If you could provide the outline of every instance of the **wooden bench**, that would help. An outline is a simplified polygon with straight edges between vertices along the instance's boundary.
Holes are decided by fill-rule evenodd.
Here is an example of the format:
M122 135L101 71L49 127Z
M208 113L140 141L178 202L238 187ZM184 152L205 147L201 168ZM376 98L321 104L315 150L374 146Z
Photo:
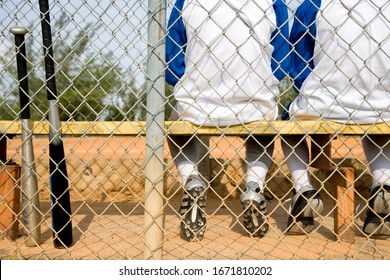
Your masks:
M279 136L288 135L310 135L312 140L318 145L311 145L311 156L313 160L311 166L327 172L334 187L334 192L337 203L334 216L334 229L337 239L344 242L353 243L355 239L354 226L354 169L350 167L339 167L333 164L331 149L331 137L352 135L357 136L368 134L390 134L390 123L385 123L370 125L347 125L333 122L317 121L303 121L299 122L287 121L257 122L237 126L223 127L207 127L199 126L183 121L166 121L163 128L166 134L173 135L191 135L196 134L200 136L246 136L250 134ZM111 136L116 135L127 136L146 135L146 122L141 121L137 122L87 122L71 121L62 123L62 134L69 136ZM0 121L0 147L0 160L6 163L7 136L11 137L22 133L20 121ZM49 135L49 124L45 121L32 123L32 131L33 135Z

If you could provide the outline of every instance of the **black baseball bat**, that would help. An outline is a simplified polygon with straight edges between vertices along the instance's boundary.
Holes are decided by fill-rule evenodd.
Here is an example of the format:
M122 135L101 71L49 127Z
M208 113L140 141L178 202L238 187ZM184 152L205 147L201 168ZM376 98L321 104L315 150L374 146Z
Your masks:
M73 242L71 215L71 206L67 170L63 142L61 136L61 129L58 106L57 89L56 84L53 51L51 27L50 21L49 4L48 0L39 0L41 20L43 44L45 61L46 81L48 104L48 118L50 125L50 142L49 146L50 168L50 182L52 210L52 218L53 240L55 248L62 248L71 246Z
M15 27L10 30L15 37L17 67L19 86L20 110L20 116L22 127L22 203L24 228L25 234L27 237L25 244L29 247L38 246L41 242L41 236L40 223L41 219L39 203L39 196L34 155L32 139L30 104L30 99L28 81L28 75L25 42L25 35L29 31L23 27Z

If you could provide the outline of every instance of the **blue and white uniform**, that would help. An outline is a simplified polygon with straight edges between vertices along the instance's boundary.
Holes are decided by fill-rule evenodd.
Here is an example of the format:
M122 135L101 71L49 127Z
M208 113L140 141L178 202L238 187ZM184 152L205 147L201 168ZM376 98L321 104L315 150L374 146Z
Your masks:
M177 0L171 13L168 24L168 36L166 40L166 59L168 66L166 73L166 81L174 87L174 93L177 104L171 119L180 118L199 125L218 126L224 126L251 122L261 120L275 120L278 115L278 109L275 97L279 95L278 86L278 81L286 75L289 66L288 21L287 6L280 0Z
M294 80L295 88L299 91L299 95L291 104L289 108L289 116L298 120L306 120L322 118L344 123L356 123L360 124L390 121L390 0L307 0L298 8L290 36L290 41L295 47L291 60L291 76Z

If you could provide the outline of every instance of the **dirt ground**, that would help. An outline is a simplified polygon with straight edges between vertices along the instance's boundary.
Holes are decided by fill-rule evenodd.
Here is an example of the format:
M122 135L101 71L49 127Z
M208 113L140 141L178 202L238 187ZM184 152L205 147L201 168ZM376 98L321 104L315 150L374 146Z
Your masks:
M127 171L132 179L123 179L127 170L119 171L122 166L112 164L111 160L127 163L131 160L145 157L145 147L142 141L131 139L110 139L88 139L81 141L77 139L65 139L68 158L75 166L70 166L69 176L72 183L72 217L74 244L68 249L55 249L52 243L50 205L48 199L47 165L43 164L47 159L45 140L37 140L35 144L36 157L42 164L37 166L41 196L40 208L43 215L43 221L41 225L42 243L36 247L27 247L23 235L13 241L4 238L0 240L0 259L143 259L145 246L143 238L145 233L144 218L144 205L142 199L143 180L138 179L143 176L142 167L136 164L138 173ZM327 199L323 217L316 219L316 230L308 236L290 236L285 234L288 203L278 197L267 204L270 218L270 232L262 239L249 237L241 223L242 208L236 196L221 196L217 186L215 192L208 197L206 210L208 218L206 234L201 242L186 242L179 237L179 217L177 213L181 202L179 192L174 190L165 194L162 259L308 259L390 259L390 240L381 240L369 239L361 232L363 211L355 217L355 243L351 244L338 241L334 233L334 202ZM216 159L244 156L239 139L232 141L213 143L212 157ZM349 158L360 162L364 159L361 148L357 142L349 139L350 143L334 143L336 157L344 160ZM105 188L108 184L119 185L124 181L127 189L132 189L133 197L125 199L112 186ZM17 138L9 146L9 153L15 161L20 162ZM99 199L88 192L95 187L107 195L104 199ZM176 174L172 170L167 182L174 184L173 189L178 188ZM280 160L282 155L278 145L274 157ZM362 200L356 197L356 209L362 206ZM104 166L97 158L103 159ZM23 232L22 224L20 230L21 236ZM273 182L276 186L281 183ZM167 151L165 155L169 159Z
M165 209L164 235L163 246L163 259L281 259L285 260L296 259L390 259L390 240L376 240L365 237L360 230L362 225L361 217L356 217L355 244L349 244L338 241L333 233L333 210L328 200L326 203L327 207L322 218L317 219L315 231L308 236L292 236L284 234L287 216L284 209L276 202L269 204L270 220L271 227L269 233L262 239L249 237L240 222L241 207L237 200L227 200L223 208L217 198L210 197L207 202L208 221L206 234L202 241L188 242L181 239L179 235L179 218L174 209L178 209L181 200L175 198ZM25 239L23 235L14 242L6 239L0 240L0 259L144 259L144 245L143 241L144 227L143 208L141 203L72 203L74 213L73 224L74 245L66 249L55 249L52 243L50 226L51 222L48 203L44 202L41 206L42 211L46 213L45 220L41 227L43 243L36 247L27 247L24 243Z

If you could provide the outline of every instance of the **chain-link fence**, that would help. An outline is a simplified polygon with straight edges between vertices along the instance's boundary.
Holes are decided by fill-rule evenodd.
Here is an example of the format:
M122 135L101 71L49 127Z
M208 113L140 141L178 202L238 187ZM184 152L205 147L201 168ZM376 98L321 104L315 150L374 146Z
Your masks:
M390 167L389 134L390 63L390 4L388 0L320 1L262 1L234 0L162 1L51 1L49 10L58 104L71 204L70 216L74 242L59 249L52 244L64 228L53 232L53 211L56 206L64 210L59 197L53 195L54 182L50 156L49 113L53 106L47 99L45 54L42 39L42 15L39 1L15 1L0 1L0 48L1 200L1 222L0 259L354 259L390 259L390 209ZM28 138L23 137L19 96L19 87L25 78L18 78L15 37L10 30L14 27L27 27L25 42L31 118L33 165L19 169L27 159L24 152ZM330 177L343 168L353 168L353 213L344 213L352 222L353 240L345 243L333 226L340 203ZM330 144L329 170L314 168L307 144L324 152L323 143ZM332 136L331 140L317 131L315 140L305 126L307 120L319 125ZM342 134L331 123L342 123L363 129L363 133ZM25 188L27 173L36 178L37 190L30 197ZM40 201L33 206L38 215L38 224L32 228L28 208L38 197ZM268 125L264 135L251 131L253 121ZM381 123L384 130L370 134L376 123Z

